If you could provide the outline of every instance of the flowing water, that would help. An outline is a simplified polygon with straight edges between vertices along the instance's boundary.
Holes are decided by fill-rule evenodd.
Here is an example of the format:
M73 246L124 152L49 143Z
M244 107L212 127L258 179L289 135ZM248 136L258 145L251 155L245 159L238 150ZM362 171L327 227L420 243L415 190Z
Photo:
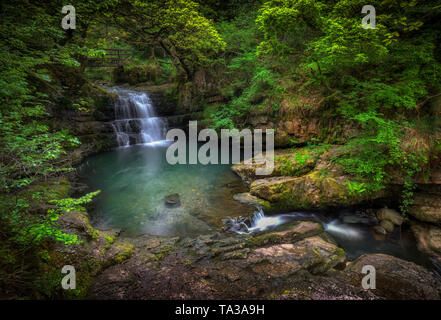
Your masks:
M146 144L157 143L165 139L167 127L167 122L165 118L157 117L151 100L147 93L114 87L109 89L110 92L116 93L118 97L114 106L115 114L115 120L112 124L117 140L118 146L125 147L135 144Z
M88 183L93 190L102 190L91 213L92 223L97 229L119 228L129 235L147 234L169 236L195 236L220 230L226 220L238 225L237 231L249 233L264 231L295 220L306 220L320 222L325 229L347 253L350 259L354 259L365 253L385 253L428 266L427 258L416 249L415 242L408 229L398 230L382 239L372 231L374 223L367 218L360 218L359 213L343 212L331 215L307 212L302 213L298 212L267 216L261 209L233 200L233 195L247 190L241 181L231 170L229 165L171 165L166 162L166 149L170 142L165 141L167 125L166 119L156 117L154 108L148 94L119 88L111 88L119 97L115 105L115 120L113 125L120 148L88 158L79 168L78 172ZM169 207L164 200L170 194L179 194L180 205ZM252 217L246 223L239 217Z
M266 215L261 208L258 207L252 218L245 222L232 217L232 225L237 224L241 227L239 233L253 233L267 231L275 229L279 226L295 221L313 221L322 224L326 232L331 235L338 245L344 249L347 255L349 260L353 260L364 254L371 253L381 253L390 255L422 265L433 271L437 278L441 280L441 267L438 262L417 249L416 243L413 234L408 226L404 225L400 228L396 227L394 231L385 236L379 235L372 229L378 222L375 218L361 211L357 212L353 211L341 210L333 214L313 212L295 212L282 214Z

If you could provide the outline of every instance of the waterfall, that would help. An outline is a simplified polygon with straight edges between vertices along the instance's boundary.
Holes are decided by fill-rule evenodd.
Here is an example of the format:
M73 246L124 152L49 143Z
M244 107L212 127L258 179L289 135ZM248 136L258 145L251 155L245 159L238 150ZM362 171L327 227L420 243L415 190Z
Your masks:
M136 144L149 144L159 142L165 140L167 125L166 119L161 117L157 117L151 100L147 93L119 88L110 88L109 91L119 95L114 105L115 119L112 126L116 135L117 142L119 147L124 147Z

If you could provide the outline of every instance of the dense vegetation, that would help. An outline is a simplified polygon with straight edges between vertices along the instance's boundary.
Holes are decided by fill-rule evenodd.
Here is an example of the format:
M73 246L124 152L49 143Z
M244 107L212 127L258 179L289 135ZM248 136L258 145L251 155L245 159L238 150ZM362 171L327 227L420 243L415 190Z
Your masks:
M410 204L415 176L428 173L438 165L441 152L440 109L431 103L441 93L441 4L435 0L371 0L377 11L377 29L363 29L361 8L366 2L359 0L294 0L246 1L134 0L76 1L77 29L64 31L61 26L63 0L53 0L42 5L39 1L23 0L16 4L0 3L0 179L1 183L0 206L0 288L31 295L35 291L43 290L37 280L33 289L29 287L52 242L77 243L76 236L62 233L55 225L58 215L90 201L93 194L77 199L70 198L50 182L43 189L41 183L63 175L73 167L69 155L81 143L69 131L56 129L51 119L66 108L63 97L69 96L75 103L68 107L80 110L86 107L88 97L77 96L70 86L76 81L88 82L87 78L103 78L102 74L85 68L86 58L102 56L107 47L128 48L135 50L135 58L125 71L142 69L143 81L160 83L191 84L199 69L210 73L223 98L223 103L207 107L201 98L205 124L217 129L249 126L250 115L266 114L273 118L283 118L285 110L280 110L281 101L292 101L290 112L301 112L313 108L328 118L340 119L356 129L347 139L326 141L345 145L345 152L336 159L355 180L350 186L357 192L374 192L384 187L393 168L404 180L402 211ZM321 97L318 104L296 104L299 95ZM51 204L43 210L35 210L35 203ZM315 145L325 141L310 141Z
M398 166L405 181L402 211L411 203L412 179L417 173L428 173L439 164L438 157L440 153L439 126L439 108L433 108L429 102L440 94L440 7L438 1L372 1L378 14L376 28L367 30L362 27L360 9L365 2L355 1L267 1L254 12L254 18L248 11L231 22L219 23L219 29L227 41L227 52L231 56L224 61L232 76L228 87L231 91L231 102L212 115L215 126L241 126L251 109L273 108L276 114L282 98L319 93L323 98L320 104L315 106L307 105L300 108L321 108L325 118L341 118L360 129L345 143L347 152L335 160L341 163L346 171L355 177L354 187L361 192L372 192L383 188L388 181L388 169Z

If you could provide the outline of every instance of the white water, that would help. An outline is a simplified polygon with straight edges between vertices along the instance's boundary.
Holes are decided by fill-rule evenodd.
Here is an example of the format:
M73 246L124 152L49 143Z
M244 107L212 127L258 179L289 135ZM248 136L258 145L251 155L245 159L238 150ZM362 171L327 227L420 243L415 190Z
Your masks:
M361 236L360 231L356 229L349 226L345 224L338 224L335 220L329 223L325 224L324 223L324 227L327 232L331 234L337 234L343 236L347 238L353 238L353 239L362 237Z
M281 225L293 220L314 220L322 224L326 232L341 237L349 239L359 239L362 235L359 229L351 227L350 225L340 223L337 219L330 222L325 222L316 215L312 213L307 214L298 212L286 214L282 214L270 216L266 216L261 207L257 207L251 222L251 226L246 226L246 228L237 228L240 230L247 230L245 231L239 231L239 233L250 233L264 231ZM244 222L240 223L244 225Z
M126 147L135 144L162 144L165 139L167 127L167 122L165 118L157 117L152 102L147 93L119 88L112 88L108 90L119 95L114 105L115 115L115 120L112 124L116 136L117 142L119 147Z
M259 207L258 207L256 212L255 212L253 221L251 227L248 228L248 232L250 233L258 231L263 231L269 228L278 226L286 222L283 216L284 215L272 216L265 216L263 210Z

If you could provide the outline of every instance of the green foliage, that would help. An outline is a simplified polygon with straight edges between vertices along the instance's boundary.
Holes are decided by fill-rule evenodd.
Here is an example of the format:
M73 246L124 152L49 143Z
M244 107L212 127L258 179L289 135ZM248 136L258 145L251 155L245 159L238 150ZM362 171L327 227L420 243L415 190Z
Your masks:
M225 44L210 20L200 14L198 4L190 0L157 0L151 1L125 0L120 3L119 17L116 19L119 26L130 33L127 38L128 41L137 43L141 41L154 46L160 46L173 61L176 66L184 73L188 80L192 79L197 67L209 64L225 48Z
M347 186L349 190L350 195L355 196L356 196L365 192L366 190L366 184L364 183L353 181L348 181L347 184Z
M230 101L218 108L216 112L210 114L210 125L216 129L222 128L243 127L245 122L249 119L251 112L260 113L276 113L280 96L283 90L279 83L280 75L271 65L258 58L256 49L259 42L259 35L254 21L257 15L257 10L251 10L253 11L240 13L236 18L230 21L222 21L216 25L222 37L227 43L223 65L226 70L223 81L227 83L223 88L223 94L229 97Z
M287 0L266 1L259 11L259 15L256 20L259 30L264 34L264 40L260 44L258 50L259 54L273 54L282 55L291 54L299 50L304 49L306 39L313 37L315 31L321 24L321 13L325 5L321 1L307 0L301 0L297 1Z
M294 155L288 154L288 156L284 155L275 157L275 161L277 165L277 169L281 175L288 176L298 176L306 173L313 168L316 161L330 146L326 144L310 144L304 148L298 149L293 149ZM322 176L326 176L326 172L319 172Z
M429 154L435 154L427 148L416 148L406 147L411 132L421 125L422 118L415 119L421 112L426 97L440 91L441 64L435 57L436 39L440 37L440 14L436 7L436 1L374 1L368 4L374 5L378 14L376 28L365 30L361 24L361 9L366 3L360 0L324 1L296 0L275 0L264 3L255 22L265 38L259 45L258 53L267 59L276 55L280 59L293 59L298 55L303 55L300 72L308 76L307 84L324 87L326 94L335 98L334 111L358 129L345 146L346 151L336 159L357 181L347 185L354 192L372 192L382 189L389 180L391 170L398 167L405 180L402 211L411 203L411 197L414 186L411 179L431 161ZM427 139L422 145L430 145Z
M0 13L0 97L0 184L0 292L14 292L15 287L19 290L28 289L35 278L38 264L48 259L48 246L55 241L70 245L78 243L77 236L63 233L55 223L62 211L90 201L91 195L81 198L49 203L46 201L59 199L54 185L47 190L32 191L43 180L50 180L72 169L67 153L81 143L66 130L53 130L52 121L53 108L61 107L55 102L64 92L60 78L69 74L77 76L81 62L86 57L101 55L101 50L84 46L83 39L88 28L83 22L96 18L101 8L109 8L115 1L102 1L98 4L93 1L80 1L75 3L78 22L76 32L64 31L60 26L62 1L51 1L44 4L38 1L27 0L22 3L2 3ZM75 104L60 105L65 108L70 106L85 110L90 102L85 97ZM60 100L65 102L69 100L65 98Z

